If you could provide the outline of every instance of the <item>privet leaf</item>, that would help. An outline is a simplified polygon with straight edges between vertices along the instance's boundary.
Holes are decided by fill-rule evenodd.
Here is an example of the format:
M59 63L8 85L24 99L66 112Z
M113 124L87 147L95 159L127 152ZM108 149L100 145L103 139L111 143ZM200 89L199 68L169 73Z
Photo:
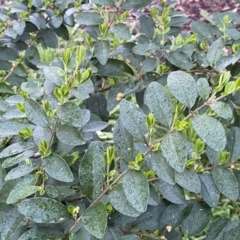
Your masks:
M187 142L185 138L183 137L181 133L177 132L172 132L165 136L162 141L161 148L163 156L165 157L170 166L179 172L183 172L187 158Z
M101 24L103 23L103 19L102 19L100 14L96 12L82 12L78 14L75 17L75 21L80 24L89 25L96 25Z
M199 175L201 182L201 195L204 200L209 206L213 208L217 206L219 200L220 194L220 193L216 185L213 180L212 176L210 174L204 173Z
M47 80L52 83L53 83L58 86L61 86L64 82L64 77L59 74L62 70L62 69L57 67L51 66L49 67L45 67L43 70L44 75L46 79Z
M114 6L114 0L92 0L92 2L100 5L107 6Z
M139 18L140 22L140 26L143 33L144 31L145 35L149 38L152 38L154 33L154 29L155 25L153 20L150 16L143 14L141 14Z
M182 69L189 70L193 68L194 66L191 60L188 55L184 52L182 51L176 50L167 54L167 60L172 64Z
M212 176L215 183L220 192L230 199L234 201L236 201L238 198L239 193L238 186L238 182L235 176L231 170L227 168L222 166L217 166L219 167L215 167L212 171Z
M80 229L71 236L70 235L70 240L78 240L82 239L86 240L90 240L91 236L89 232L88 232L84 226L83 225Z
M150 0L143 0L139 1L125 0L122 5L122 8L126 10L135 9L141 8L146 6L152 1Z
M182 225L182 231L184 232L188 231L188 236L193 236L199 233L206 227L210 220L212 214L211 209L206 203L202 202L194 202L192 207L191 212L186 219L183 220Z
M240 156L240 150L239 146L240 138L240 128L238 127L232 127L228 133L227 140L227 151L231 153L231 157L230 158L231 162L235 162Z
M206 100L208 99L211 92L211 89L208 82L206 78L199 78L197 81L197 89L198 93L202 99Z
M228 120L232 118L233 114L231 107L230 108L229 104L222 102L214 102L210 104L210 108L219 116L223 118Z
M172 72L168 75L167 82L168 86L171 92L181 103L190 108L195 104L196 99L198 95L197 90L197 85L193 77L187 73L186 73L182 71L174 71L176 72Z
M210 116L203 115L199 115L195 117L194 117L192 121L193 128L206 144L214 150L217 151L223 151L225 147L226 143L226 138L224 129L221 123L212 117Z
M239 238L240 234L240 221L238 220L232 222L227 225L224 232L223 237L224 240L234 240L238 238Z
M72 182L74 179L73 175L68 165L64 159L60 156L52 153L53 154L51 154L45 158L44 157L43 163L44 169L46 172L48 174L55 179L56 179L63 182Z
M201 189L201 184L200 180L198 176L194 170L185 169L184 171L180 173L176 172L175 175L175 179L177 184L178 184L189 191L192 192L196 193L196 194L200 193Z
M222 49L224 48L224 42L223 38L220 38L218 39L211 44L208 50L207 56L206 57L208 61L212 66L216 64L217 60L218 60L222 53Z
M104 204L100 202L99 202L94 205L86 209L83 214L83 222L85 227L91 235L92 235L98 238L102 238L104 235L107 225L107 212L106 212Z
M97 41L94 45L94 52L97 58L100 63L100 64L105 65L107 62L110 52L110 45L109 41L105 40L103 41Z
M164 198L173 203L178 204L184 204L185 202L185 198L183 188L176 184L174 185L172 185L162 180L160 180L156 182L156 185L163 196Z
M113 134L113 140L115 148L116 151L119 157L123 162L127 164L131 161L133 160L133 150L134 152L133 138L131 134L129 134L129 133L123 125L123 124L120 118L119 118L116 123L114 127Z
M153 152L148 155L149 156L152 168L158 177L168 183L174 185L175 183L175 170L168 164L166 160L163 156L160 151L156 151L158 152Z
M81 187L84 193L85 194L86 194L88 198L93 199L97 198L99 195L103 186L105 177L105 164L103 156L103 152L104 152L103 148L102 143L98 142L92 142L85 153L81 162L80 161L79 170L79 179Z
M48 198L39 197L35 197L37 198L26 199L19 203L18 207L18 211L25 216L31 220L37 223L56 223L68 220L70 219L70 215L67 210L66 206L56 200Z
M26 125L20 123L14 122L3 122L1 123L0 124L0 136L1 138L10 136L15 135L17 135L19 131L23 130L26 126Z
M119 184L113 188L110 192L109 196L109 200L111 204L116 210L122 214L132 217L138 217L141 213L136 210L128 201L124 192L122 184Z
M65 123L72 126L78 127L82 127L83 121L83 117L82 112L79 106L78 106L72 102L66 102L58 108L57 112L57 116Z
M147 106L157 119L159 122L165 126L170 127L172 122L173 114L171 99L170 98L163 87L159 83L153 82L147 87L147 88L145 92L144 101Z
M145 176L142 172L134 170L129 170L123 177L122 184L125 195L127 199L132 206L134 208L138 211L144 213L146 210L149 198L149 185L147 180Z
M139 140L143 142L146 142L146 136L144 135L148 134L148 129L145 123L145 116L143 112L130 102L123 99L120 104L120 117L122 122L124 126L131 135Z
M116 24L110 28L110 29L117 37L128 40L129 38L130 40L131 36L129 28L127 25L122 23L117 23L119 24Z
M28 119L35 124L42 127L47 127L48 125L48 119L46 115L46 114L43 109L40 105L40 104L30 98L26 100L25 105L25 112Z

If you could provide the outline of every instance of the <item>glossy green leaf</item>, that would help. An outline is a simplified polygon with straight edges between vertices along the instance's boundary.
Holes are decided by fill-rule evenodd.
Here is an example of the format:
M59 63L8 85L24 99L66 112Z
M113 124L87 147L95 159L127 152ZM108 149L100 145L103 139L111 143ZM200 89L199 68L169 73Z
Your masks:
M225 119L230 120L232 118L233 114L232 110L228 103L222 102L214 102L209 105L212 110L219 116Z
M110 42L106 40L102 41L97 41L94 45L94 52L96 57L100 63L101 65L105 65L107 62L109 57L110 51Z
M175 183L175 170L168 164L166 160L163 156L160 151L156 151L158 152L153 152L148 155L149 156L152 168L158 177L168 183L174 185Z
M140 237L139 236L134 234L129 234L131 235L126 235L120 238L120 240L140 240Z
M80 84L80 85L76 87L78 88L72 88L69 90L70 94L82 100L88 99L89 98L89 94L93 93L94 91L94 87L93 83L90 79L85 82Z
M163 156L165 157L170 166L179 172L183 172L185 167L185 164L187 160L187 142L185 138L183 137L181 133L177 132L172 132L165 136L162 141L161 148Z
M100 14L96 12L82 12L80 13L75 16L75 20L78 24L91 25L95 25L102 24L103 22L103 20Z
M211 209L206 203L202 202L194 202L192 207L191 212L186 219L183 220L182 225L182 231L184 232L188 231L188 236L193 236L200 233L207 225L209 222L211 218L212 214Z
M206 78L199 78L197 81L197 89L198 93L203 100L207 100L208 99L211 92L211 89L208 82Z
M9 61L15 60L19 56L17 51L12 48L8 47L4 46L6 47L0 47L0 60Z
M140 25L141 31L145 33L145 34L148 38L152 38L154 33L155 27L154 21L153 20L150 16L143 14L141 14L139 18L140 22Z
M227 168L222 166L217 166L219 167L215 167L212 172L212 176L215 183L220 192L230 199L234 201L236 201L238 198L239 192L238 188L239 188L237 179L231 170Z
M178 204L184 204L185 202L185 198L183 188L176 184L174 185L172 185L162 180L158 180L156 183L156 185L159 190L163 196L164 198L173 203Z
M131 38L131 36L129 28L126 24L122 23L120 23L113 25L110 29L110 31L114 33L117 37L127 40Z
M82 129L83 132L94 132L103 130L107 128L108 127L108 123L106 122L101 121L98 121L94 122L90 122L85 125Z
M21 235L21 237L17 240L37 240L42 239L55 240L59 240L63 236L63 232L60 231L54 228L52 227L54 226L45 226L43 227L35 227L28 230L28 231Z
M226 240L234 240L238 238L239 238L240 234L240 222L239 220L235 220L237 221L234 221L228 224L224 230L223 239Z
M58 195L59 194L57 190L54 186L50 185L46 185L44 189L46 194L51 198L56 198Z
M231 154L230 158L231 162L235 162L240 156L240 150L239 146L240 138L240 128L238 127L232 127L228 133L227 138L227 151L231 153Z
M181 103L190 108L195 104L196 99L198 95L197 90L197 85L193 77L187 73L186 73L182 71L174 71L176 72L172 72L168 75L167 82L169 88L174 97L176 97Z
M8 146L2 150L0 154L0 158L3 158L12 156L25 151L34 147L36 145L32 142L18 142L20 143L15 143Z
M19 182L18 183L11 191L6 201L7 204L12 204L23 198L28 196L34 193L30 192L29 193L31 194L26 195L25 192L26 188L30 186L35 186L36 182L37 184L38 176L34 175L31 175L23 179ZM36 193L36 190L35 191Z
M18 207L18 211L26 217L33 221L37 223L57 223L65 221L70 219L70 215L67 210L66 206L56 200L48 198L39 197L35 197L37 198L26 199L19 203Z
M10 236L14 233L21 222L23 221L24 217L24 216L19 213L16 208L12 208L7 214L7 216L1 221L0 219L1 224L0 228L1 234L1 239L11 239Z
M25 105L25 110L26 116L30 121L39 126L43 127L47 127L48 125L48 119L45 112L44 111L40 104L30 98L26 100Z
M50 129L48 128L44 128L40 126L36 126L33 132L33 137L34 141L37 145L42 141L50 142L51 136L52 138L52 133Z
M80 145L84 145L86 143L84 139L76 128L65 124L66 125L61 125L56 133L57 138L63 143L68 145L75 146Z
M40 28L45 29L46 27L46 20L43 15L37 12L36 12L31 15L29 17L30 22L34 24L37 28L42 29Z
M155 58L149 58L145 59L142 63L142 70L145 72L151 72L155 70L155 69L159 64L159 60Z
M165 90L163 86L156 82L152 82L147 88L145 92L144 101L147 106L157 119L159 122L165 126L170 127L172 123L173 115L172 105L171 100L169 96Z
M16 122L13 122L8 121L4 122L1 122L0 125L0 137L7 137L15 135L17 135L19 131L23 130L26 126L27 125Z
M92 0L93 3L105 6L114 6L115 4L114 0Z
M98 238L102 238L104 236L107 225L107 212L106 212L104 204L100 202L99 202L94 205L86 209L83 214L83 220L84 226L88 231L90 234Z
M140 55L145 55L153 53L157 51L159 51L159 45L156 44L151 42L150 43L146 42L142 42L144 43L139 43L132 48L133 53Z
M157 206L160 202L160 198L159 194L154 185L150 184L149 185L149 189L150 193L149 198L148 205L155 206Z
M221 123L213 117L204 115L198 115L193 118L192 123L194 129L202 140L210 147L214 150L217 151L223 151L225 147L226 143L226 140L225 131Z
M123 124L127 131L134 137L139 140L143 142L146 142L146 134L148 134L148 129L145 123L145 119L146 117L143 112L130 102L123 99L120 103L120 117Z
M167 60L172 64L182 69L189 70L193 68L194 66L191 60L188 55L184 52L177 50L172 52L171 51L168 55L167 53Z
M63 182L72 182L74 179L73 175L68 165L64 159L60 156L56 154L50 154L50 155L45 158L44 157L43 163L44 169L46 172L48 174L53 178Z
M56 35L54 31L53 31L49 28L45 28L47 29L40 29L39 34L38 32L38 36L39 38L44 40L46 46L50 48L57 48L58 44L58 40Z
M133 150L134 152L133 138L131 134L129 134L129 133L123 125L121 119L118 119L114 127L113 134L113 140L116 152L117 152L118 156L123 162L127 164L131 161L133 160Z
M72 102L66 102L58 108L57 112L57 116L65 123L72 126L78 127L82 127L83 121L83 117L82 112L79 106L78 106Z
M21 165L10 170L7 174L5 178L5 182L6 181L19 178L28 174L32 172L37 169L37 166L35 166L31 164L28 165L24 164L25 165Z
M86 194L88 198L93 199L97 198L99 195L104 184L105 176L105 162L103 157L104 149L102 143L98 142L92 142L88 148L81 161L79 167L79 179L81 187L84 193L85 194Z
M206 173L202 173L204 174L199 174L199 177L201 181L201 195L203 199L209 206L213 208L217 206L219 200L220 194L220 193L211 175Z
M113 188L110 192L109 196L109 200L111 204L116 210L122 214L132 217L138 217L141 213L136 210L128 201L124 192L122 184L119 184Z
M79 228L77 232L73 233L73 235L71 235L69 239L72 240L79 240L81 239L86 240L90 240L91 236L89 232L86 230L84 226L81 226L80 230Z
M43 72L46 79L47 80L52 83L53 83L58 86L61 86L64 82L64 77L59 74L62 70L62 69L57 67L51 66L49 67L47 67L43 68Z
M63 21L63 17L60 15L54 15L53 17L52 15L51 21L50 21L52 25L54 28L58 28L62 25Z
M128 201L132 206L134 208L138 211L141 212L145 212L147 207L149 196L149 185L147 180L145 176L142 172L134 170L130 170L123 176L122 183L123 189L126 197Z
M126 10L135 9L141 8L146 6L152 1L150 0L143 0L139 1L125 0L122 5L122 8Z
M97 73L101 76L118 77L124 77L128 74L132 75L134 74L132 69L123 61L116 59L108 59L107 63L104 65L100 65L102 64L98 63L95 65L98 70L98 72Z
M11 86L5 83L1 82L0 85L0 93L13 93L13 91L11 87L9 87Z
M213 240L211 239L218 240L222 240L223 234L224 231L226 227L231 221L229 218L223 217L219 217L221 218L217 218L211 225L207 232L206 236L206 240Z
M222 53L222 50L224 47L225 46L223 38L220 38L218 39L211 44L208 50L208 52L206 56L206 57L208 61L212 66L216 64L217 60L218 60Z
M177 184L189 191L197 194L200 193L201 189L201 183L197 173L194 170L184 169L184 171L180 173L176 172L175 175L175 179Z

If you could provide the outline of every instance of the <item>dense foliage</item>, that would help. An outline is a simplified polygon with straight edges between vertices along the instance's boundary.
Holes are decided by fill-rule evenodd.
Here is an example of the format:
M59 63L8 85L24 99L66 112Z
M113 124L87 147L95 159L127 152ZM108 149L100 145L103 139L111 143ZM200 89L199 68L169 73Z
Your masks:
M237 240L240 235L240 222L237 218L213 215L215 209L226 201L239 210L240 168L239 160L240 154L240 33L238 29L240 18L236 12L216 13L206 17L209 23L193 21L188 32L182 32L181 26L189 21L182 13L174 11L162 1L159 6L153 6L147 14L143 10L152 0L92 0L88 3L68 0L33 0L11 3L0 10L1 29L0 50L0 231L1 240L54 239L101 239L110 240L161 239L176 240L180 239ZM130 11L137 19L129 20Z

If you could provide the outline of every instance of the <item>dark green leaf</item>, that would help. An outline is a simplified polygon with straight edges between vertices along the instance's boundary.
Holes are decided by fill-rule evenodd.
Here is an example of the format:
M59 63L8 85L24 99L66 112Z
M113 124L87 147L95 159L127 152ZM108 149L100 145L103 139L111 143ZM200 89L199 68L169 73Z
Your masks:
M85 194L86 194L88 198L93 199L97 198L99 195L104 184L105 174L105 164L103 156L104 149L102 143L98 142L92 142L85 153L81 162L80 161L79 170L79 179L81 187L84 193Z
M207 240L213 240L211 239L218 240L222 240L223 234L224 231L226 227L231 221L229 218L223 217L219 217L221 218L217 218L211 225L207 232L206 239Z
M154 21L153 20L150 16L143 14L141 14L139 18L140 22L141 31L145 33L145 34L148 38L152 38L154 33L155 27Z
M19 203L18 208L19 212L31 220L37 223L57 223L68 220L70 219L70 215L67 210L66 206L65 206L59 202L53 199L40 197L30 199L26 199Z
M149 197L149 185L147 180L145 176L142 172L134 170L129 170L123 177L122 183L123 185L123 189L127 199L132 206L133 207L138 211L140 212L144 212L146 211Z
M97 121L95 122L90 122L85 125L84 126L82 129L83 132L94 132L103 130L108 127L108 123L101 121Z
M218 101L220 102L214 102L210 104L210 108L219 116L225 119L230 120L232 118L233 114L232 110L228 103L222 102Z
M168 54L167 55L167 60L172 64L182 69L189 70L193 68L194 66L191 60L187 54L186 53L179 50L175 50L177 51L171 52Z
M38 126L37 125L33 132L33 137L34 141L37 145L42 141L50 142L52 135L52 133L50 129L49 128L45 128Z
M92 0L93 3L105 6L114 6L115 4L114 0Z
M75 88L71 88L70 90L70 94L82 100L88 99L89 98L89 94L93 93L94 91L94 87L93 83L90 79L85 82L81 84Z
M49 67L45 67L43 70L44 75L46 79L47 80L52 83L53 83L58 86L61 86L64 82L64 77L63 77L59 75L60 71L62 71L62 69L57 67L51 66Z
M222 166L217 166L219 167L215 167L212 171L212 176L215 183L220 192L230 199L234 201L235 201L238 199L239 193L238 186L238 182L235 176L231 170L227 168Z
M63 17L60 15L54 15L51 19L51 21L50 21L54 28L58 28L62 25L63 21Z
M219 152L214 150L208 146L206 148L206 153L208 158L208 162L209 161L211 165L215 166L219 163L218 154Z
M149 58L145 59L142 63L142 70L145 72L151 72L155 70L155 69L159 64L159 60L155 58Z
M158 152L152 152L151 154L149 153L150 160L152 168L158 177L168 183L174 185L175 183L175 170L167 163L165 158L162 155L160 151L156 151Z
M167 82L168 86L171 92L181 103L190 108L195 104L196 99L198 95L197 90L197 85L193 77L189 74L182 71L174 71L176 72L172 72L168 75Z
M222 53L222 49L223 49L225 45L224 46L224 42L223 38L220 38L218 39L211 44L208 50L207 56L206 57L208 61L212 66L216 64L217 60L218 60Z
M183 190L183 188L176 184L174 185L172 185L162 180L158 180L156 183L157 186L159 190L163 196L164 198L173 203L178 204L184 204L185 202L185 198Z
M140 43L136 45L132 48L133 53L140 55L146 55L150 53L155 53L153 52L159 51L160 46L154 43L142 42L144 43Z
M203 141L210 147L214 150L217 151L223 151L225 147L226 143L226 140L225 131L221 123L213 117L204 115L198 115L193 118L192 123L194 129Z
M97 73L102 76L117 77L124 77L128 74L134 75L132 74L134 74L132 69L123 61L116 59L108 59L107 63L104 65L102 65L99 63L95 65L98 70L98 72Z
M143 0L137 1L129 0L125 0L122 5L122 8L126 10L135 9L141 8L146 6L152 1L150 0Z
M208 206L203 202L194 202L192 207L191 212L186 219L183 220L182 225L182 232L184 232L188 231L188 236L193 236L202 232L209 222L211 218L212 212L211 213L211 208Z
M11 69L12 65L10 62L2 60L0 60L0 69L3 70L10 70Z
M44 189L46 194L51 198L56 198L58 196L58 192L56 188L54 186L50 185L46 185Z
M58 37L60 37L67 41L69 40L69 32L66 26L62 24L59 28L55 28L54 31Z
M147 88L145 92L144 101L147 106L157 119L159 122L165 126L170 127L172 123L173 115L172 105L171 100L169 96L165 90L163 86L156 82L152 82Z
M240 234L240 222L239 220L235 220L237 221L234 221L228 224L224 230L225 230L223 235L223 239L226 240L234 240L239 238Z
M72 102L66 102L58 108L57 112L57 116L65 123L72 126L79 127L79 128L83 126L83 117L82 112L79 106Z
M94 52L96 57L100 63L101 65L105 65L107 62L109 57L110 51L110 42L106 40L102 41L97 41L94 45Z
M197 89L198 93L203 100L207 100L208 99L211 92L211 89L208 82L206 78L199 78L197 82Z
M126 235L120 238L120 240L140 240L139 236L138 236L134 234L129 234L131 235Z
M45 112L41 106L40 104L33 100L29 98L28 98L25 103L25 112L28 119L32 122L38 126L45 127L49 126L48 125L48 119Z
M19 57L18 52L11 48L4 46L6 47L0 47L0 60L9 61L10 61L14 60Z
M149 184L149 188L150 192L149 198L148 205L155 206L157 206L160 202L160 197L158 192L154 186L155 185Z
M185 164L187 160L187 142L186 140L181 133L177 132L172 132L164 137L162 141L161 148L163 156L165 157L170 166L179 172L183 172L185 167Z
M96 12L82 12L80 13L75 16L75 20L78 24L91 25L98 25L103 23L103 20L100 14Z
M119 240L123 235L121 231L116 228L111 227L107 227L107 229L106 229L104 237L103 236L102 240Z
M70 240L79 240L81 239L86 240L90 240L91 236L89 232L86 230L84 226L81 226L80 230L79 228L77 232L76 232L72 234L74 235L70 236Z
M35 227L28 230L28 231L21 235L21 237L17 240L38 240L42 239L53 240L59 240L63 236L63 232L62 232L58 230L53 228L54 227L50 225L50 226L39 227Z
M145 123L145 119L146 117L142 111L140 110L134 105L128 101L127 101L123 99L120 103L120 117L123 124L127 131L134 137L143 142L146 142L146 134L148 134L148 129Z
M57 48L58 44L58 40L56 35L54 31L49 28L45 28L47 29L40 29L38 36L38 38L43 39L47 47L52 48Z
M131 36L129 28L126 24L120 23L113 25L110 29L117 37L128 40L129 38L130 40Z
M42 15L39 13L36 12L31 15L29 17L30 22L34 24L37 28L41 29L45 29L46 27L46 20L43 15Z
M201 195L203 199L209 206L213 208L217 206L219 200L220 194L219 190L217 188L216 184L215 184L211 175L206 173L204 173L199 175L201 182Z
M3 82L1 82L0 85L0 93L13 93L13 91L11 87L7 84Z
M86 209L83 214L83 222L85 227L91 235L92 235L98 238L102 238L104 236L107 225L107 212L106 212L104 204L100 202L99 202L94 205Z
M14 122L4 122L0 123L0 137L8 137L13 135L17 135L19 131L23 130L26 126L26 125L20 123Z
M230 158L231 162L235 162L240 156L240 150L239 146L240 138L240 128L236 127L232 127L228 133L227 140L227 151L231 153L231 157Z
M36 145L32 142L18 142L20 143L15 143L8 146L2 150L0 154L0 158L3 158L12 156L25 151L34 147Z
M64 159L60 156L56 154L52 154L43 159L43 163L44 169L46 172L48 174L53 178L63 182L72 182L74 179L73 175L68 165Z
M178 172L175 173L175 177L176 183L183 187L184 188L189 191L197 194L200 193L201 189L201 184L200 180L198 176L194 170L185 169L182 173L178 173Z
M119 184L113 188L110 192L109 196L109 200L111 204L116 210L122 214L132 217L138 217L141 213L136 210L128 201L124 192L122 184Z

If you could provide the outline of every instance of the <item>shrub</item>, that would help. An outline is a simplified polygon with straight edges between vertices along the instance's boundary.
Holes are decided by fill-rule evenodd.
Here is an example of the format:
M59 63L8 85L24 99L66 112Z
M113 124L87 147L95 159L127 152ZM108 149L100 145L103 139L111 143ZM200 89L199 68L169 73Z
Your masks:
M0 9L1 28L0 65L0 87L1 99L0 138L1 142L0 163L0 225L1 239L126 239L166 239L170 240L185 239L238 239L240 234L240 220L214 214L214 210L226 202L235 206L235 211L239 210L239 188L240 126L239 122L240 90L240 34L237 27L240 22L239 14L230 12L213 14L207 17L209 23L191 22L190 32L182 32L181 26L189 21L182 13L176 12L162 0L160 6L153 6L148 14L142 10L151 0L127 0L123 1L105 0L92 0L90 4L79 1L61 0L51 1L33 0L12 3ZM137 19L133 21L129 17L133 11Z

